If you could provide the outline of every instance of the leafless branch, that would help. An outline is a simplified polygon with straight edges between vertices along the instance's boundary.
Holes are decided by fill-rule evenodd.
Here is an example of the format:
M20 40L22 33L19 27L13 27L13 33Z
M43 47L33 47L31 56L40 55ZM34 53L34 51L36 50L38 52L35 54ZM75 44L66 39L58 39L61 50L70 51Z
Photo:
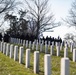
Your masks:
M55 21L54 16L51 11L50 15L48 9L48 4L49 0L31 0L32 4L31 2L32 5L29 5L31 4L27 1L29 0L25 0L25 4L26 3L28 7L28 11L31 13L28 15L32 15L30 16L30 20L32 17L36 23L35 22L35 26L29 25L31 26L33 26L29 28L33 29L31 28L34 27L36 27L34 29L36 30L37 36L42 32L44 32L44 31L52 29L59 26L56 22L55 24ZM34 9L33 7L34 4ZM49 15L48 16L48 14L49 14ZM57 24L57 25L56 26L56 24Z

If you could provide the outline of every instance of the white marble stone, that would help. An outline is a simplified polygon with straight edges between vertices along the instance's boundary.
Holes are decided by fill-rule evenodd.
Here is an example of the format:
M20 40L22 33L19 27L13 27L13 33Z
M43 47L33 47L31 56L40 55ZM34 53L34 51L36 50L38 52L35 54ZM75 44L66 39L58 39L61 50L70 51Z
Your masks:
M0 53L1 51L1 40L0 42Z
M53 55L54 53L54 46L52 44L50 47L50 54Z
M18 46L15 46L14 49L14 61L17 61L18 59Z
M1 52L3 52L3 42L1 42Z
M62 58L61 61L61 71L60 75L70 75L70 67L69 58Z
M60 56L60 46L57 46L57 56Z
M70 52L73 52L73 43L71 43Z
M28 40L26 40L26 49L28 46Z
M45 44L45 54L49 53L48 52L48 46L49 45Z
M38 45L39 45L37 41L36 46L36 52L38 49Z
M69 48L68 47L68 43L66 42L65 42L65 47Z
M51 55L49 54L45 54L44 57L44 75L51 75Z
M44 45L44 40L42 40L42 44Z
M23 41L22 38L20 44L23 45Z
M50 41L48 41L48 47L50 47Z
M25 46L25 40L23 40L23 46Z
M26 49L26 68L29 68L30 66L30 49Z
M32 44L30 40L29 43L29 49L31 49Z
M13 58L14 52L14 45L12 43L10 46L10 58Z
M45 46L47 43L47 41L45 41Z
M3 46L3 54L6 54L6 43L4 43Z
M23 63L23 54L24 48L22 47L20 47L19 52L19 62L20 64Z
M34 73L39 73L39 51L35 51L34 54Z
M66 46L64 49L64 57L68 57L68 48Z
M76 62L76 49L73 49L73 62Z
M54 42L52 42L52 46L54 47Z
M19 45L20 43L20 38L19 40Z
M32 50L36 49L35 48L35 42L33 42L32 46Z
M60 49L61 51L63 48L63 44L61 42Z
M43 44L41 42L40 48L40 52L43 52Z
M39 46L41 44L41 40L39 38Z
M10 50L10 46L9 42L6 46L6 56L9 56Z

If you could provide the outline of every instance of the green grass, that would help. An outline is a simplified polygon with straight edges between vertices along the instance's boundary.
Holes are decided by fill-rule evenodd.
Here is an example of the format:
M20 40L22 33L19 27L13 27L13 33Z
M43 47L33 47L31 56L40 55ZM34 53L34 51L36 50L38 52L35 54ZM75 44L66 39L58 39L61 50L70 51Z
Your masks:
M5 55L1 53L0 54L0 75L44 75L44 53L40 53L39 58L40 58L39 61L39 74L34 74L33 72L33 68L34 62L33 64L34 58L34 52L35 51L31 50L30 59L30 68L26 69L28 68L25 68L25 57L26 51L24 51L24 55L23 62L22 64L19 64L18 61L14 61L13 57L12 59L8 58L10 57ZM58 58L56 55L56 47L54 50L54 54L55 55L51 56L51 64L50 62L51 66L52 72L51 70L52 74L50 75L60 75L60 66L61 62L60 64L61 60L61 59L64 55L64 51L62 51L64 50L60 51L60 55ZM70 75L76 75L76 62L72 62L72 52L71 54L70 50L68 50L68 56L70 60Z
M0 75L35 75L32 70L28 68L27 70L25 67L25 65L17 63L19 62L17 61L13 61L15 60L8 58L10 57L3 55L1 52L0 55Z

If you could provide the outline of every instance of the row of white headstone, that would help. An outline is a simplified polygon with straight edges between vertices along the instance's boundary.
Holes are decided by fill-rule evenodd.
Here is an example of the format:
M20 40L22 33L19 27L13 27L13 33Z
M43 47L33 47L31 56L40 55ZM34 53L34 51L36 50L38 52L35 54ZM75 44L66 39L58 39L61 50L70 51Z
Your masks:
M11 56L9 57L12 58L14 57L14 61L17 61L18 59L18 50L19 52L19 63L22 64L23 62L23 57L24 53L23 55L24 51L24 50L23 46L19 47L19 50L17 44L15 47L12 43L11 46L9 43L1 42L0 43L0 52L1 52L7 56ZM52 71L51 73L51 55L49 54L45 54L44 57L44 75L51 75ZM69 75L69 58L65 58L67 57L61 59L61 75ZM34 54L34 73L39 73L39 51L35 51ZM25 67L28 68L30 68L30 49L26 49L26 63Z
M58 45L61 46L61 50L64 44L67 44L71 48L71 46L74 46L74 43L71 42L70 43L67 43L63 41L61 44L60 42L50 42L50 41L44 41L44 40L40 40L38 41L38 40L34 40L34 42L28 41L28 40L23 40L18 38L10 38L10 43L20 44L24 46L27 48L27 47L30 47L31 48L31 45L32 47L35 46L38 44L38 45L41 45L41 44L44 45L45 44L46 46L47 42L48 42L48 46L50 46L51 43L52 43L53 46L56 45L57 47ZM32 45L34 45L32 46Z
M50 41L38 40L34 40L34 42L28 41L29 40L24 40L17 38L10 38L10 43L20 44L24 46L29 47L29 45L38 43L40 46L41 42L43 45L48 43L48 46L50 46L51 42Z
M53 41L51 46L50 43L50 41L48 45L46 40L45 42L45 46L44 46L43 42L44 43L43 39L41 43L41 40L39 43L38 40L36 40L32 43L31 41L26 40L26 44L24 39L23 41L23 46L25 46L27 48L38 51L39 50L41 51L39 52L45 52L45 54L48 54L48 50L50 46L50 54L53 55L54 53L54 46L55 46ZM56 55L59 56L60 56L60 51L61 51L63 47L63 43L60 44L59 42L57 43L56 44L56 48L57 52ZM73 46L73 42L72 44L71 42L69 48L70 46L70 52L74 53L73 54L73 60L75 60L76 61L75 55L76 56L75 50ZM68 57L68 43L65 43L64 50L64 57ZM13 43L19 44L20 42L20 39L12 38L11 39L11 43ZM43 51L43 45L45 48ZM17 42L14 42L15 41ZM35 49L35 47L36 47L36 48ZM40 48L41 49L39 49L39 48ZM74 51L73 52L73 50L74 50ZM18 43L18 42L19 42L19 43Z
M11 59L13 56L14 55L14 59L15 61L18 60L18 46L15 46L14 48L13 44L11 45L8 43L4 43L6 42L2 43L4 42L0 42L0 49L3 54L6 54L6 56L10 56ZM61 75L69 75L69 59L66 57L68 56L67 49L68 48L66 43L64 51L64 58L61 59ZM50 75L51 73L50 68L51 70L51 65L48 63L50 63L51 55L49 54L45 54L44 59L44 68L45 66L44 71L45 75ZM34 54L34 73L38 73L39 71L39 61L38 63L39 59L39 51L35 51ZM26 68L29 68L30 66L30 49L27 49L26 52ZM23 54L24 50L23 47L20 47L19 52L19 63L22 63L23 59ZM76 49L73 49L73 60L75 63L76 59ZM56 48L58 48L57 53L58 57L59 55L59 46ZM51 47L53 47L52 45ZM13 54L13 53L14 53L14 54Z

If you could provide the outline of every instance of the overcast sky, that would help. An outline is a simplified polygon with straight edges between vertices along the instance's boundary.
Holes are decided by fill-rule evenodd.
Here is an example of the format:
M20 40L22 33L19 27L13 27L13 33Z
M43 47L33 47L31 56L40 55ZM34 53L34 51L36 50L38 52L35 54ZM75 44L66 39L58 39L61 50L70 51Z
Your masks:
M55 15L56 20L58 21L62 21L61 17L62 18L65 19L68 15L69 13L70 8L71 9L72 2L75 0L50 0L51 6L51 8L53 12ZM66 25L62 24L64 25L54 29L54 32L50 32L47 34L48 33L44 33L46 37L47 35L50 36L55 36L53 37L61 36L59 37L64 38L64 36L65 34L70 32L74 32L75 29L66 27Z

